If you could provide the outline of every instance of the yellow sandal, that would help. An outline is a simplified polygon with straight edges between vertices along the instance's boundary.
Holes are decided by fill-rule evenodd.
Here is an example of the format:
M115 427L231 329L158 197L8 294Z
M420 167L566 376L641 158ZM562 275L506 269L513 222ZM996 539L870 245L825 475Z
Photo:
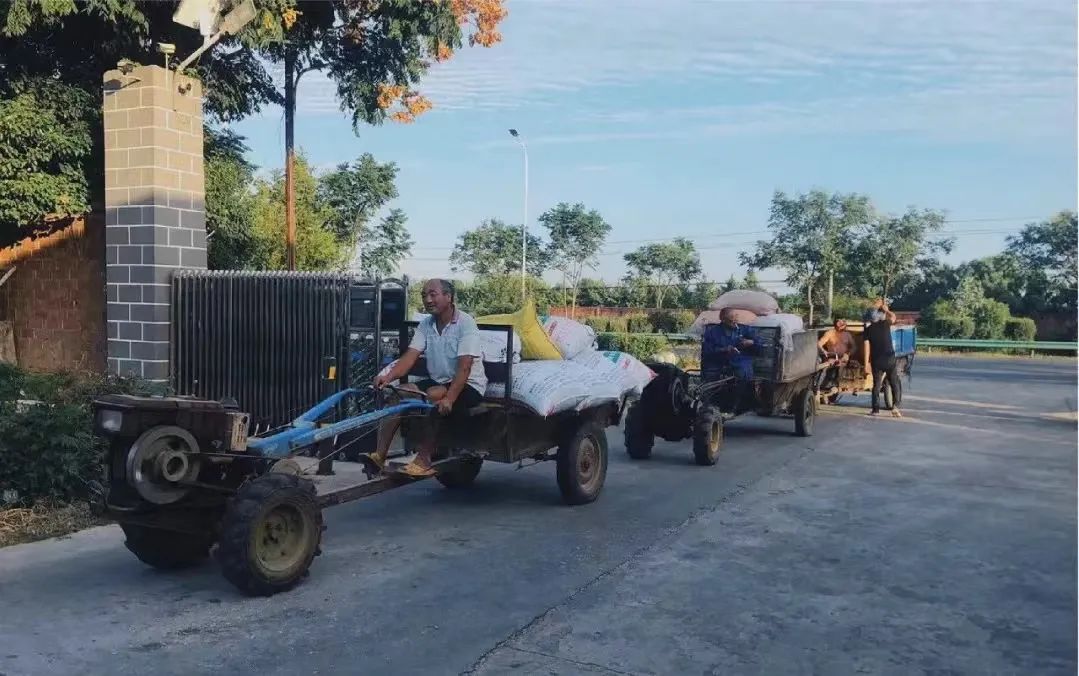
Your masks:
M406 465L397 470L398 472L414 478L422 478L431 476L435 474L435 470L430 467L425 467L418 465L415 461L411 461Z

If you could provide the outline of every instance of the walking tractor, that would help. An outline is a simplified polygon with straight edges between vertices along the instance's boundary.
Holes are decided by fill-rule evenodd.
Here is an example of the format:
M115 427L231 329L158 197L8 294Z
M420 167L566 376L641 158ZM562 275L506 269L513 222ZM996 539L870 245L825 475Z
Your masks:
M248 437L249 416L233 404L187 397L104 396L95 401L95 431L108 441L108 483L100 502L103 513L122 525L128 549L149 566L166 569L190 566L206 559L214 548L224 576L246 594L267 595L290 588L303 578L319 552L324 528L321 510L423 480L392 471L393 459L386 471L360 463L333 463L352 445L391 417L400 416L406 449L418 418L439 414L423 397L356 411L356 403L371 394L369 389L349 389L333 394L282 429ZM602 403L585 409L541 418L512 401L512 362L503 362L483 362L490 382L504 386L504 393L468 411L463 425L444 420L438 427L434 478L451 490L470 485L485 461L522 464L527 460L555 460L558 485L565 503L578 506L596 500L604 484L607 466L606 427L620 423L621 402ZM507 355L512 355L512 327L481 325L481 329L507 332ZM409 344L404 326L401 345ZM420 363L412 375L423 375Z
M765 417L793 414L795 433L800 436L812 436L817 407L817 386L825 365L820 364L816 343L819 333L815 330L792 332L785 326L752 328L753 346L723 354L712 348L713 339L722 325L710 324L705 329L702 347L702 368L698 371L684 371L668 364L648 364L658 374L643 391L639 400L626 414L625 445L630 458L643 459L650 457L656 436L671 442L692 439L694 460L699 465L713 465L717 462L723 441L723 426L726 421L749 412ZM746 357L740 361L731 357Z

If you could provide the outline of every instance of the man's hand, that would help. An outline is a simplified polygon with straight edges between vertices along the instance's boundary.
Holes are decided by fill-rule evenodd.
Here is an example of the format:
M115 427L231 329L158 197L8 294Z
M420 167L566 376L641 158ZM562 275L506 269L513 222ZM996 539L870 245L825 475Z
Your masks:
M374 378L373 384L375 388L381 390L387 385L393 382L389 376L391 374L379 374Z
M438 402L438 411L442 416L449 415L452 411L455 400L448 394Z
M746 348L751 347L755 344L754 343L751 339L743 339L740 343L741 347Z

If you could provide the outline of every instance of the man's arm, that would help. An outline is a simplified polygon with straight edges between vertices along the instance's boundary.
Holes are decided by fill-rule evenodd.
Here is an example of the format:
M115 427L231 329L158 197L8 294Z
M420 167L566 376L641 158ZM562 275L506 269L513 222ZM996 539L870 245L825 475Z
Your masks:
M824 333L818 342L818 348L823 349L827 343L828 344L832 337L833 330L830 329Z
M886 305L881 308L884 313L886 318L890 323L894 324L896 320L896 316L894 312Z
M376 376L375 381L376 388L387 384L399 380L409 374L426 348L426 336L422 322L416 329L409 347L385 376Z
M394 366L386 376L387 382L392 382L400 379L408 375L415 366L422 353L410 347L403 356L399 358Z
M467 384L468 380L475 357L471 355L460 355L457 359L457 368L453 379L448 387L446 395L442 401L447 402L447 405L450 409Z

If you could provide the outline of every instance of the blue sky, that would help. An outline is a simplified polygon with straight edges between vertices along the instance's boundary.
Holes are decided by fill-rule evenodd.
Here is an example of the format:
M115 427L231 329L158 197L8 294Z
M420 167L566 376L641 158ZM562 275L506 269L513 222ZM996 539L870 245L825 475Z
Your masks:
M764 232L772 191L802 192L812 188L867 193L883 211L899 212L910 205L946 210L956 242L955 261L994 253L1024 223L1076 205L1076 6L1069 1L965 2L602 0L509 0L501 45L463 50L450 62L436 66L420 88L436 105L415 124L362 128L358 137L336 103L331 83L316 75L300 84L297 143L317 167L327 168L367 152L400 166L397 207L405 209L417 245L402 270L414 276L449 275L447 257L457 235L491 216L518 224L522 216L522 155L505 130L514 126L526 136L530 159L530 219L559 201L580 202L599 210L614 228L595 275L614 281L625 272L621 254L647 241L686 235L698 243L706 275L717 280L739 272L736 255ZM234 126L249 139L254 162L267 169L282 166L283 119L277 108Z

